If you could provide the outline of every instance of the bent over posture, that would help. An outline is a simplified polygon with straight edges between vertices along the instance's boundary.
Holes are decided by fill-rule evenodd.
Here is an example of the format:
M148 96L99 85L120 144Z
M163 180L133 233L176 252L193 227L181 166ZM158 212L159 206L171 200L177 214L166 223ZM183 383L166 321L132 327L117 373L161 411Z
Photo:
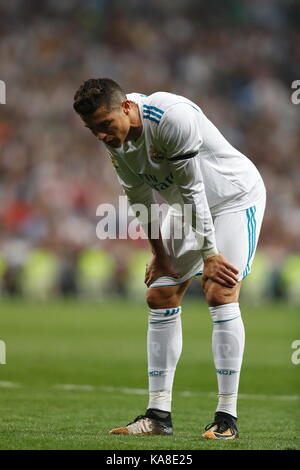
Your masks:
M244 347L244 329L239 306L239 294L242 280L250 273L263 217L266 197L265 188L259 172L247 157L232 147L196 104L181 96L164 92L157 92L147 96L137 93L127 94L111 79L89 79L81 86L75 95L74 108L88 128L106 145L130 204L142 204L148 209L139 217L143 229L147 232L153 255L152 260L146 268L147 302L149 307L148 350L149 401L146 413L127 425L111 430L110 434L172 434L171 405L174 374L182 350L181 302L187 288L194 276L202 274L202 285L213 323L212 348L218 383L218 403L213 422L206 427L203 437L213 439L233 439L237 437L237 394ZM158 214L150 209L156 202L155 197L156 191L169 205L169 210L160 228ZM184 235L175 237L174 233L184 227ZM187 207L190 219L181 217Z

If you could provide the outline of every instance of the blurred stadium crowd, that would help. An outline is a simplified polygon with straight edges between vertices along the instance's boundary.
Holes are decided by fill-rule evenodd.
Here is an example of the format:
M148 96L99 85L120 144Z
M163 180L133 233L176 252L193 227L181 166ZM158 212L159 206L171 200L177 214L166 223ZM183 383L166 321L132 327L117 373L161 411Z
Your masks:
M140 295L143 290L144 263L148 256L146 241L99 241L96 237L96 208L102 202L116 203L121 191L105 150L81 124L72 109L73 95L83 80L93 77L112 77L129 92L135 91L147 94L161 90L182 94L196 102L234 145L252 159L262 173L268 192L267 210L262 231L256 271L249 277L247 292L256 292L256 297L286 296L299 302L300 250L300 132L300 106L291 103L291 83L300 77L300 3L292 0L209 0L126 0L43 0L12 0L0 3L0 79L5 81L7 89L7 105L0 105L0 224L0 270L2 293L31 295L44 298L55 293L70 295L80 293L97 297L107 295Z

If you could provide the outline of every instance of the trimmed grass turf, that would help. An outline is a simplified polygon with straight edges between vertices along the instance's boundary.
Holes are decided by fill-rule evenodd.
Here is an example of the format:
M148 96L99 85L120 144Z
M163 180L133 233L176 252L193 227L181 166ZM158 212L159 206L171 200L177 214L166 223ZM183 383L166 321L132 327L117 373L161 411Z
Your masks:
M73 301L54 301L46 303L16 301L1 301L1 338L7 344L7 364L0 367L0 382L9 381L20 384L17 388L0 388L0 414L1 449L158 449L299 449L299 431L296 427L299 420L299 399L278 398L278 395L293 396L299 394L299 367L291 363L292 341L299 338L299 310L282 304L243 308L243 316L246 329L246 349L240 387L239 416L240 439L232 442L205 441L199 437L204 426L212 420L216 399L208 393L216 390L216 381L211 354L211 323L205 303L187 300L183 304L184 349L175 379L173 413L175 433L173 437L153 436L110 436L106 433L110 428L125 424L144 411L147 403L147 395L137 395L130 391L123 393L105 387L147 389L146 362L146 309L144 305L130 302L109 302L97 303ZM95 387L90 390L65 390L54 388L55 384L89 384ZM188 396L182 396L183 391L193 392ZM274 397L266 400L266 394Z

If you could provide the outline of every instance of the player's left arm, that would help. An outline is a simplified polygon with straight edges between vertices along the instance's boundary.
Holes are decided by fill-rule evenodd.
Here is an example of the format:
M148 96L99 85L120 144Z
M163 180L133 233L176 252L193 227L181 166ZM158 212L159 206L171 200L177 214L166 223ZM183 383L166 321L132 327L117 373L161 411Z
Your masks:
M187 104L183 103L173 106L165 115L160 125L159 134L160 143L166 148L170 167L175 182L185 204L189 205L191 209L192 220L191 222L197 241L198 249L202 251L205 267L203 275L227 287L231 287L235 285L237 281L236 274L239 272L231 265L227 261L218 251L215 238L214 227L206 196L204 183L199 160L199 152L202 145L201 128L201 114L197 115L198 111Z

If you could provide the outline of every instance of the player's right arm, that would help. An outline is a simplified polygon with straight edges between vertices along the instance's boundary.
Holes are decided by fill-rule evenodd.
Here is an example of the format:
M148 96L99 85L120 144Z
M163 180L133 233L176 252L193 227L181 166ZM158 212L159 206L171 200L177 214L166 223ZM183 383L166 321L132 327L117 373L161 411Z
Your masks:
M169 256L167 255L163 244L161 232L159 226L159 220L153 220L148 225L148 238L153 256L150 264L146 266L145 280L145 284L149 287L155 280L162 276L166 276L171 277L176 279L180 277L174 270L171 263ZM154 230L154 232L158 233L158 237L151 237L153 223L154 224L158 225L158 230Z
M146 285L148 286L161 276L168 276L176 278L179 276L173 270L170 261L163 244L159 223L159 219L156 215L156 211L151 211L152 204L156 204L152 188L140 179L140 177L131 170L121 158L117 160L113 159L114 166L117 173L118 179L128 200L129 204L135 214L138 210L140 213L137 217L143 230L148 237L153 256L151 262L146 266L145 281Z

